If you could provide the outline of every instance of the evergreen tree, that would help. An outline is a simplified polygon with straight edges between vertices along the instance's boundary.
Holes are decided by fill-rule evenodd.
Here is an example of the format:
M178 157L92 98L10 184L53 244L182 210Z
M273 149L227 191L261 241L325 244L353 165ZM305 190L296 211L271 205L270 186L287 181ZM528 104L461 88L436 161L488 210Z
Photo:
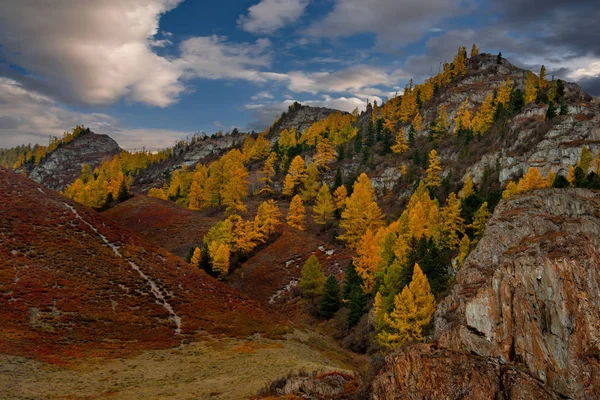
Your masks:
M129 198L129 194L127 184L124 178L120 183L117 199L119 202L123 202L127 200Z
M565 100L561 98L560 103L560 110L559 115L568 115L569 113L569 107Z
M352 260L351 260L346 268L344 279L343 294L343 299L349 300L351 291L356 287L360 289L363 282L361 277L357 273Z
M343 185L343 179L341 171L342 170L338 167L336 171L333 188L334 191L339 187Z
M325 318L330 319L341 307L341 303L339 286L337 280L334 275L330 275L327 279L324 286L323 291L323 296L320 305L320 315Z
M570 187L570 184L568 180L562 175L558 175L554 180L552 184L552 187L555 188L566 188Z
M547 111L545 116L547 121L551 121L552 119L556 117L556 107L554 103L555 102L549 102Z
M366 310L367 302L366 298L363 292L359 286L354 286L351 291L348 297L349 303L349 307L350 311L348 315L348 325L350 328L356 325L360 321L361 317L365 314Z
M502 64L502 54L500 51L497 56L497 64L500 64L498 65Z
M308 297L316 297L322 294L324 285L327 279L324 274L317 258L313 254L305 263L301 271L301 277L299 282L299 286L303 293Z

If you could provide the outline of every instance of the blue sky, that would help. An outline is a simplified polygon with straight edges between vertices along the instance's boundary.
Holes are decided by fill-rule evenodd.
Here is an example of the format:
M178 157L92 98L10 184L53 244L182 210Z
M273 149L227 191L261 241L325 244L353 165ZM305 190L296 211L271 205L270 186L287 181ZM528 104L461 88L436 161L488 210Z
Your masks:
M364 108L367 99L380 101L400 90L410 78L420 81L436 71L440 62L451 60L459 45L470 46L475 41L482 51L502 54L517 65L537 70L544 63L555 76L579 83L594 95L600 94L600 45L598 41L600 13L595 1L525 0L225 0L218 2L183 0L52 0L5 0L0 11L0 148L23 143L46 143L49 135L59 135L79 122L113 137L125 148L159 148L172 145L176 140L200 131L262 130L293 101L351 111Z

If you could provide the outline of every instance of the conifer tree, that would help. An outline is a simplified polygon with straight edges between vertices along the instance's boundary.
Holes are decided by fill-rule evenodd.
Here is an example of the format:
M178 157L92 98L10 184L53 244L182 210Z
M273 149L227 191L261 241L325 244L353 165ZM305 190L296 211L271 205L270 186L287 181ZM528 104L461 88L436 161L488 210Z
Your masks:
M433 134L434 138L439 138L444 136L448 131L448 118L446 108L444 104L439 108L437 117L434 124L433 124L431 129Z
M302 182L302 187L301 194L303 201L310 202L314 200L318 192L319 186L318 180L319 172L316 164L313 162L308 165L305 176Z
M546 69L545 65L542 65L540 69L539 80L539 86L542 90L546 87L548 83L546 77L547 76Z
M126 201L129 198L129 194L127 184L124 179L123 179L120 184L117 199L120 202Z
M538 169L534 167L530 167L528 171L519 182L517 186L520 193L522 193L530 190L541 189L547 187L547 184L545 180L542 176Z
M442 211L440 220L441 220L442 227L441 228L446 246L451 249L455 248L459 243L459 234L464 233L464 221L461 215L461 202L456 196L456 194L452 192L448 197L446 206Z
M505 82L499 87L495 101L495 105L505 106L509 105L512 91L513 87L510 77L507 77Z
M471 50L470 57L472 58L477 56L478 54L479 56L479 50L476 45L475 43L474 43Z
M346 232L338 238L346 241L351 248L355 248L361 238L368 229L375 230L383 225L383 215L375 199L374 191L370 181L366 174L362 173L354 184L353 188L353 192L346 202L346 207L342 213L342 218L340 225Z
M299 195L295 195L292 199L290 205L289 211L287 217L287 223L289 226L302 231L305 230L306 216L305 208L302 201L301 197Z
M474 193L474 185L472 180L469 174L466 174L465 181L463 185L463 187L460 193L459 194L459 198L461 199L465 199L470 196Z
M313 217L316 223L321 224L326 224L334 219L334 213L336 209L331 194L327 185L323 184L317 195L315 207L314 205L313 210Z
M362 284L362 280L356 271L353 261L351 260L348 265L345 271L343 291L343 299L349 300L351 291L355 288L357 288L360 290Z
M416 132L420 131L422 126L423 120L421 115L419 111L418 110L414 118L413 119L411 129L414 129L415 133Z
M365 294L371 293L373 289L375 281L375 275L377 272L382 261L381 253L381 246L375 235L370 228L366 232L361 238L356 248L358 254L353 259L353 263L357 272L363 281L362 289Z
M269 195L273 194L272 184L274 184L272 180L275 174L275 169L274 169L277 156L275 152L271 152L264 162L264 164L259 181L262 185L261 189L258 192L259 195Z
M492 125L494 120L494 111L493 98L492 93L489 93L475 115L472 121L472 125L473 133L477 135L482 135L488 131Z
M328 138L320 137L317 142L317 153L314 159L316 166L325 170L329 170L329 164L337 159L337 154L335 148Z
M554 103L555 102L550 101L548 105L548 106L545 117L547 121L550 121L556 117L556 107Z
M464 235L460 242L459 247L459 249L457 257L457 261L458 267L462 266L463 265L465 260L469 253L471 242L468 236L469 235Z
M392 151L397 154L401 154L408 150L408 145L405 138L405 134L404 129L401 128L396 135L395 143L391 148Z
M579 160L577 165L581 168L586 175L590 172L590 169L594 160L593 154L592 153L587 146L584 145L582 148Z
M305 162L302 157L298 155L292 161L288 170L288 172L285 178L283 189L283 194L289 196L293 195L296 189L301 182L305 179L306 175L306 166Z
M330 319L341 307L341 302L339 286L337 280L334 275L330 275L327 279L324 285L323 292L323 296L320 305L320 315L325 318Z
M230 248L228 245L223 243L219 244L213 241L209 247L209 253L212 259L212 268L215 274L221 279L227 276L229 270Z
M471 112L469 108L469 99L468 96L458 109L455 119L455 134L459 134L468 131L471 127L471 118L472 120Z
M524 99L526 104L532 103L536 101L538 90L538 79L536 75L529 70L527 73L527 78L525 86L525 95Z
M337 210L342 210L344 209L347 198L347 193L348 193L346 188L345 185L340 185L334 192L334 199L335 205Z
M367 302L366 297L360 287L354 286L350 292L348 299L348 304L350 310L348 316L348 325L350 328L356 325L360 321L361 317L365 314L366 310Z
M430 187L433 188L440 186L441 182L441 173L442 169L435 149L432 149L429 154L429 166L426 171L427 175L425 179L425 184Z
M199 247L196 247L193 252L190 262L193 266L199 267L202 255L201 250Z
M256 220L243 221L245 220L239 218L233 230L234 242L234 248L244 254L249 253L256 248L259 244L264 242L266 238L261 233L258 228Z
M303 293L308 297L316 297L322 294L324 285L326 281L326 278L323 272L320 264L317 258L313 254L305 263L301 271L301 275L299 283L299 286Z
M266 238L270 236L274 233L276 228L280 223L281 213L274 200L270 199L260 204L258 210L256 218L258 232Z
M192 182L190 188L188 208L192 210L199 210L205 207L206 203L206 194L204 190L204 183L208 176L206 166L199 164L193 176Z
M427 278L423 273L418 264L415 264L411 283L403 289L401 293L395 297L394 305L394 309L391 314L385 316L385 321L389 328L379 333L378 338L380 343L384 348L393 349L407 341L423 341L422 329L428 325L432 317L435 310L435 302Z
M503 199L507 199L519 193L519 191L517 185L514 181L510 180L506 186L504 192L503 190L502 197Z
M473 229L475 241L477 241L483 234L485 229L485 225L490 217L490 213L488 209L488 203L484 202L474 215L472 224L469 226Z
M453 71L455 76L460 76L465 74L466 72L466 67L467 55L466 48L461 46L460 48L459 46L458 52L453 61Z
M556 177L552 169L550 169L547 175L546 180L546 187L553 187L554 182Z
M574 166L571 165L568 173L567 180L571 186L573 186L575 182L575 170Z

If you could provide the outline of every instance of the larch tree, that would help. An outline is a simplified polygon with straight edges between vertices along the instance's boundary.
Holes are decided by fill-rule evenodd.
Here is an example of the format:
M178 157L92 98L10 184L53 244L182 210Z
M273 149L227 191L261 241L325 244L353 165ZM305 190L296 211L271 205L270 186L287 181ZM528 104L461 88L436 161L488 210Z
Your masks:
M274 200L270 199L260 204L258 210L256 218L258 232L259 231L266 239L274 233L276 228L280 223L281 213Z
M552 187L556 178L556 176L552 170L553 169L550 169L546 177L546 186L548 187Z
M230 247L226 244L223 243L219 244L213 241L209 246L209 253L211 257L212 261L212 267L213 271L217 274L220 279L222 279L227 276L229 269L230 251Z
M457 134L468 131L471 127L472 121L472 116L471 112L469 108L469 99L468 96L458 109L456 116L454 120L455 124L455 134Z
M470 251L470 248L471 242L468 236L469 235L464 235L461 240L459 246L458 254L456 260L458 267L462 266Z
M319 171L316 164L313 162L308 165L304 179L302 183L301 195L304 201L309 202L313 201L318 193L319 185L318 179L319 177Z
M442 209L440 221L443 227L441 227L444 241L447 247L453 249L460 243L459 234L464 233L464 221L461 215L461 202L453 191L448 197L446 206Z
M261 243L265 242L265 236L259 231L256 220L252 221L253 220L244 221L243 219L239 218L235 225L233 232L234 238L234 248L244 254L248 254L253 250Z
M592 165L594 161L594 158L592 153L587 146L584 145L582 148L579 160L577 165L582 169L585 174L588 174Z
M473 221L470 226L474 232L474 237L476 241L480 239L485 231L485 226L491 215L488 209L488 203L484 202L481 206L475 213L473 217Z
M248 172L243 163L243 155L238 149L232 150L223 157L223 183L221 187L221 200L223 205L226 206L226 213L233 214L240 212L244 212L246 208L242 201L248 193Z
M517 185L514 181L510 180L506 186L504 192L503 190L502 197L503 199L507 199L519 193L519 190Z
M317 152L314 159L316 166L325 170L329 170L329 164L336 160L337 156L337 153L334 146L329 139L324 137L320 137L317 142L317 147L316 145Z
M303 204L302 199L299 195L296 195L292 198L286 221L289 226L302 231L305 230L306 220L306 213L305 208Z
M362 289L365 294L371 293L374 287L375 280L375 276L382 261L381 253L381 247L376 236L371 229L367 229L366 233L361 238L356 247L357 255L353 259L353 261L356 271L363 280Z
M405 137L405 133L403 128L401 128L396 135L395 143L394 144L391 148L392 151L397 154L401 154L408 150L409 147Z
M572 185L574 185L575 181L575 170L574 166L571 165L567 176L567 181Z
M383 225L384 219L383 214L375 200L375 195L374 190L368 177L365 173L362 173L354 184L353 188L353 192L346 202L346 207L342 213L340 225L345 232L339 238L347 242L349 247L355 248L362 236L366 233L367 229L376 230Z
M493 123L494 119L494 114L495 110L493 102L493 97L492 93L489 93L475 115L472 121L472 125L473 133L480 136L486 133L491 127Z
M474 185L472 180L469 174L466 174L465 181L463 185L463 187L459 194L459 198L461 199L465 199L470 196L474 193Z
M477 56L478 54L479 56L479 50L476 45L475 42L472 46L470 56L472 58Z
M507 106L510 104L510 100L513 87L512 81L511 81L510 77L507 77L505 82L498 88L497 95L495 100L495 104L498 105L503 104L501 105Z
M206 195L204 191L204 183L209 175L205 166L201 164L199 164L193 176L192 182L190 188L188 208L192 210L199 210L204 208Z
M432 149L429 154L429 165L426 172L425 184L429 187L434 188L440 186L441 182L441 173L442 169L437 155L437 151L434 149Z
M326 224L330 222L334 219L334 213L336 209L335 205L334 205L332 196L328 186L324 183L317 194L316 203L313 209L313 218L317 224Z
M319 296L323 293L323 288L327 279L324 274L320 263L316 257L313 254L305 263L301 271L301 275L299 283L299 286L305 296L313 298Z
M443 137L448 131L448 117L445 105L443 105L439 108L437 117L434 124L433 124L431 129L434 137L439 138Z
M419 111L418 110L412 122L412 127L414 128L415 132L417 132L421 130L423 121L422 117Z
M201 259L202 259L202 253L200 248L198 247L196 247L191 258L190 263L194 266L199 267Z
M264 165L261 171L261 175L259 181L262 185L258 193L260 195L270 195L274 193L272 188L273 182L273 178L275 174L275 169L274 169L277 156L275 152L271 152L265 160Z
M527 77L525 87L525 94L524 98L525 104L528 104L536 101L538 90L538 77L532 72L528 70Z
M531 190L537 189L541 189L547 187L546 181L536 167L530 167L527 172L519 182L517 186L518 190L522 193Z
M545 89L548 83L547 80L547 74L545 65L542 65L540 69L539 78L539 82L538 84L540 89Z
M304 159L298 155L293 159L291 163L284 181L283 192L284 195L290 196L294 194L299 184L305 179L306 175L306 165Z
M383 347L389 349L395 349L400 345L408 341L423 341L423 336L422 332L424 327L428 325L435 311L435 301L428 281L418 264L415 264L411 283L403 289L401 293L396 296L394 302L394 310L389 314L384 315L387 328L379 333L378 340Z
M455 76L463 76L466 72L467 52L465 47L461 46L458 50L457 54L452 62L453 66L453 72Z
M340 185L334 192L334 199L335 205L337 210L343 210L345 207L346 201L348 197L347 195L348 193L346 188L345 185Z

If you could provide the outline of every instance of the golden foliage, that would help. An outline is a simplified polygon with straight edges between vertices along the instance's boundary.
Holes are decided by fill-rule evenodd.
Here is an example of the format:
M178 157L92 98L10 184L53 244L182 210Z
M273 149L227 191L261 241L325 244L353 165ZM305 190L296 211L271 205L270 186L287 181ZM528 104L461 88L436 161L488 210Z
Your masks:
M286 221L289 226L297 229L302 231L305 230L306 218L306 212L301 197L298 195L296 195L292 198Z
M313 218L317 224L326 224L334 219L334 213L336 208L333 201L329 188L326 184L323 184L320 189L317 195L315 207L314 205L313 210Z
M430 187L438 187L441 183L441 173L442 169L437 155L437 151L434 149L432 149L429 154L429 165L426 172L425 184Z

